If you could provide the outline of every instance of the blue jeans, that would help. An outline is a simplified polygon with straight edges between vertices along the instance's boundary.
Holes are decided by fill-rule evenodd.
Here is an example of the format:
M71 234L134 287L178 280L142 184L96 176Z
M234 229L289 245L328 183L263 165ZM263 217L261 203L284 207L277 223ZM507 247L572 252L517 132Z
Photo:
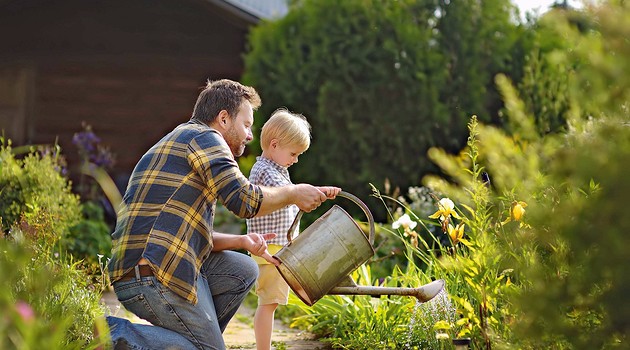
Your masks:
M195 306L163 285L153 276L114 283L114 290L119 300L124 307L139 317L149 321L153 326L134 324L110 317L108 320L114 345L123 344L132 349L225 349L222 333L258 277L258 266L248 255L231 251L212 252L202 266L201 273L196 283L198 300Z

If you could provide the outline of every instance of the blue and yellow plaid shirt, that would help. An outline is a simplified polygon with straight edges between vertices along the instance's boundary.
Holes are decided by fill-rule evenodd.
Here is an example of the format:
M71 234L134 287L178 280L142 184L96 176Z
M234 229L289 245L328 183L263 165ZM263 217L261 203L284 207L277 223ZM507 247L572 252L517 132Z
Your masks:
M131 175L118 217L116 228L112 234L113 242L112 257L109 267L112 284L134 268L143 257L148 260L157 279L174 292L196 305L197 293L195 285L202 264L210 254L213 246L212 237L214 214L217 200L238 216L244 218L253 217L259 210L263 196L260 188L250 183L240 171L227 143L219 133L203 123L192 120L178 126L143 155Z

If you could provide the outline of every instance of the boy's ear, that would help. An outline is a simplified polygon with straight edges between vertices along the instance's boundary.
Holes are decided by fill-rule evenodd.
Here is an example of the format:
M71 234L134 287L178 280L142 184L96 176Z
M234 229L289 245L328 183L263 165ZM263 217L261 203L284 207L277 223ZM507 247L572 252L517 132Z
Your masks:
M270 147L275 148L278 146L279 142L277 139L272 139L270 142Z

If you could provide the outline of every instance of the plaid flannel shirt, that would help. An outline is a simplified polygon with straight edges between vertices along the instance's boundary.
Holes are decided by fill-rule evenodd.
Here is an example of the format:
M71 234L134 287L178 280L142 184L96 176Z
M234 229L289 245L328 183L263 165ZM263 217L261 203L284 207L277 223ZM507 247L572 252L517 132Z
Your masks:
M300 209L295 205L289 205L267 215L251 218L246 220L247 223L248 233L255 233L259 234L268 233L275 233L278 235L266 243L271 244L284 245L288 243L287 237L287 233L290 227L298 213ZM289 174L288 169L279 165L272 160L259 156L251 170L249 179L252 184L275 187L290 185L292 184ZM297 225L293 234L295 234L300 225Z
M116 228L112 234L113 242L112 257L109 268L112 284L134 268L142 257L148 260L157 279L167 287L193 304L197 303L197 293L195 285L202 264L210 254L213 246L212 237L214 215L217 199L221 201L228 209L240 217L247 218L254 216L258 211L262 202L262 191L258 186L251 184L241 172L226 142L218 132L203 123L192 120L178 126L144 154L132 173L118 216Z

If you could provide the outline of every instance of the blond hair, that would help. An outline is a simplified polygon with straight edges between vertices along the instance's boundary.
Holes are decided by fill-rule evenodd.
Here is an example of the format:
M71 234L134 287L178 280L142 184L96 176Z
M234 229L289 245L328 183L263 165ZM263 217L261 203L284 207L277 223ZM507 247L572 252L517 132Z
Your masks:
M262 127L260 140L262 150L265 151L269 146L272 140L277 139L281 146L291 146L293 145L303 147L305 151L310 146L311 132L310 134L311 126L303 115L290 112L286 109L280 108L273 112L271 116Z

